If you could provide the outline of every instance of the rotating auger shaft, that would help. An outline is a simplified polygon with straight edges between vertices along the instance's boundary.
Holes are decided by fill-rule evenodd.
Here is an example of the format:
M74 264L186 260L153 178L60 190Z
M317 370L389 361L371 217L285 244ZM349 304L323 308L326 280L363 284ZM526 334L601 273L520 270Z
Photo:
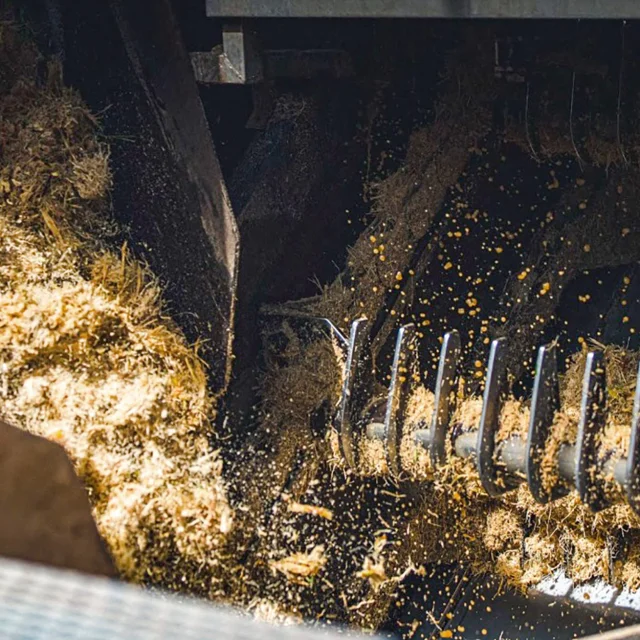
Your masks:
M473 459L482 485L489 495L498 496L526 482L535 500L543 504L557 499L576 489L581 500L594 511L600 511L612 503L606 492L606 478L612 478L621 488L634 511L640 515L640 367L638 371L628 454L623 457L602 451L599 440L605 426L607 415L606 373L603 352L589 351L583 377L577 437L575 442L560 445L555 461L555 473L552 483L543 481L542 463L560 406L556 345L552 343L539 348L530 407L530 417L526 436L512 435L505 440L497 439L501 410L507 394L506 338L495 339L491 344L487 365L480 421L477 428L461 432L452 422L456 407L458 368L461 346L459 334L452 330L443 337L435 385L435 403L432 415L423 417L423 425L414 432L415 444L427 450L434 469L447 463L448 455ZM367 321L361 318L352 324L348 341L343 338L346 365L342 392L335 423L339 435L341 452L348 466L354 469L358 467L358 438L382 441L389 469L397 478L403 475L400 451L409 397L418 371L417 333L414 324L403 325L397 335L383 420L372 418L365 408L373 406L375 379L368 339Z

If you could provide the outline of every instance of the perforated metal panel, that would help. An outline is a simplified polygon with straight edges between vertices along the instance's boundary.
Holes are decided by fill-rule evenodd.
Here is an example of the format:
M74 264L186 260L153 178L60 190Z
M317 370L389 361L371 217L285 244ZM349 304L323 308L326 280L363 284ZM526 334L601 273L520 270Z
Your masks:
M212 638L219 640L244 639L277 640L310 640L331 635L319 630L302 627L277 627L263 623L208 603L169 594L154 593L109 579L95 578L72 572L62 571L0 558L0 638L15 640L49 640L59 638L85 640L111 640L123 638L135 640L178 639L190 640Z

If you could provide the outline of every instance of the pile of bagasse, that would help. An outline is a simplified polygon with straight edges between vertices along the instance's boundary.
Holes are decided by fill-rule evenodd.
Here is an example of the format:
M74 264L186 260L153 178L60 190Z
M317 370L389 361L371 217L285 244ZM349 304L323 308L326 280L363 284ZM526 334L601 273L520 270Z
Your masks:
M215 408L203 364L163 308L161 289L151 272L128 251L123 232L112 223L109 211L109 147L100 139L99 124L75 93L62 85L59 67L52 63L44 80L36 73L38 53L11 24L0 24L0 385L2 417L17 425L63 444L89 492L96 521L123 578L240 604L273 621L305 617L375 628L383 621L392 602L401 601L404 578L460 561L476 573L497 572L510 584L525 589L561 567L577 582L603 577L633 589L640 587L640 561L637 544L610 567L612 537L631 537L640 523L623 500L595 515L574 494L545 506L536 504L525 486L496 500L485 495L469 462L457 461L435 472L411 440L412 428L432 412L432 394L419 384L412 398L402 455L407 479L424 481L420 497L411 496L390 477L380 450L362 443L363 468L356 474L343 468L328 424L320 435L310 418L325 401L336 407L344 366L330 340L304 344L290 331L287 350L264 374L262 420L257 434L223 472L220 455L210 446ZM328 315L344 331L358 316L374 317L406 266L411 247L428 232L439 208L453 187L460 234L483 214L469 207L461 180L470 158L488 153L483 142L491 130L492 85L476 83L491 65L482 42L452 52L433 124L414 132L404 167L376 186L372 226L349 251L349 268L357 288L339 278L308 304L309 313ZM513 369L532 366L526 360L569 282L586 270L633 263L640 259L639 223L631 205L640 196L638 169L616 165L616 148L593 142L591 156L607 170L606 181L596 187L584 178L559 186L551 169L548 188L567 191L503 295L514 303L505 317L483 317L473 287L481 287L483 274L463 274L446 253L447 236L435 238L444 272L469 282L469 292L459 307L479 322L474 341L483 346L498 334L514 338L522 350L511 354ZM627 451L638 355L619 347L606 348L611 409L602 443L620 457ZM584 353L575 357L562 380L562 408L548 456L575 437ZM513 397L505 405L499 438L527 430L527 404ZM461 389L456 420L470 429L477 425L481 400ZM562 137L551 127L540 136L549 167L568 150ZM522 132L515 128L502 144L526 146ZM434 330L426 314L414 318L423 333ZM446 290L424 292L430 302L448 294ZM535 529L523 535L530 514L535 514ZM227 499L229 484L237 497L232 509ZM613 205L616 224L606 221ZM504 247L487 247L499 256Z

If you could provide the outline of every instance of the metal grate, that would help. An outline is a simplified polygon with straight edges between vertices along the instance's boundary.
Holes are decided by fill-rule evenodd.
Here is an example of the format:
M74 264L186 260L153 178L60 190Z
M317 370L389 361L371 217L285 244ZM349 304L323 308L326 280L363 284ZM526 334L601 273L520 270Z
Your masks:
M3 639L18 640L49 640L59 638L85 640L112 640L117 637L134 640L179 639L189 640L211 638L218 640L245 639L277 640L312 640L317 637L327 638L328 632L301 626L279 627L259 622L235 612L200 601L170 594L150 592L121 582L4 559L0 559L0 635Z

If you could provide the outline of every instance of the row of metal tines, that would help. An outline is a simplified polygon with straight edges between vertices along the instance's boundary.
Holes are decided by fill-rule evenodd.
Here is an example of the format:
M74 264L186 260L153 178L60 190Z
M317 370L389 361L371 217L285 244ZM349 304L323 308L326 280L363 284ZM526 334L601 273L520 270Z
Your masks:
M444 336L438 362L433 415L425 416L414 433L415 443L428 451L434 469L446 464L448 454L473 459L483 487L492 496L498 496L526 482L534 498L542 504L557 499L576 489L583 502L596 512L611 505L611 492L607 490L608 478L621 487L631 507L640 515L640 367L638 372L628 453L624 456L601 451L600 442L607 418L607 397L605 363L602 350L588 352L583 378L577 438L575 442L562 444L558 450L552 482L543 481L543 458L554 428L554 420L560 408L560 393L555 343L539 347L530 407L530 418L526 437L514 435L502 441L497 439L501 411L508 389L506 358L507 341L503 337L492 341L488 358L479 425L466 429L454 428L452 421L456 408L461 343L458 332L452 331ZM396 339L387 398L382 404L384 418L374 419L371 409L375 404L375 373L373 369L367 319L358 319L352 325L348 339L329 320L324 320L344 351L346 365L340 401L335 419L342 456L349 467L358 470L359 442L363 437L382 441L389 469L398 479L403 476L400 447L407 421L408 400L416 383L418 368L417 332L413 323L401 327Z

